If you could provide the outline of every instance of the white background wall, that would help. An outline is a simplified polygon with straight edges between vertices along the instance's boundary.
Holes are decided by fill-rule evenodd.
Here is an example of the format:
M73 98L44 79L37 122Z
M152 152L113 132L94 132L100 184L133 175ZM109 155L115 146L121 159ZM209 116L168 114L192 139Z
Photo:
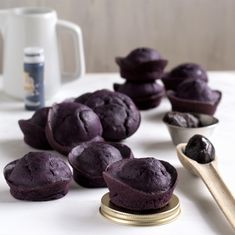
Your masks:
M199 63L211 70L235 70L235 0L13 0L0 0L0 8L6 8L20 6L48 6L57 10L59 17L75 22L81 26L84 34L86 60L88 72L100 72L117 71L117 67L114 62L114 57L118 55L126 55L128 52L136 47L145 46L156 48L170 61L168 68L179 63L190 61ZM73 62L70 58L71 49L67 44L65 59L67 68L73 69ZM70 41L68 37L64 37L64 41L68 42Z

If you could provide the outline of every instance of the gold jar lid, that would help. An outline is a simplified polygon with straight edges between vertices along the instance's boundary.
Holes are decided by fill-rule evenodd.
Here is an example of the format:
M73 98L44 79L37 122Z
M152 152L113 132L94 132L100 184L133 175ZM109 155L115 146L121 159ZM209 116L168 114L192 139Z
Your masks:
M173 195L168 205L161 209L151 211L150 213L143 212L138 212L124 209L116 206L110 202L109 193L106 193L102 198L101 200L100 213L105 217L113 221L125 224L132 225L144 226L159 225L171 222L171 221L175 220L180 213L180 205L178 197L175 195Z

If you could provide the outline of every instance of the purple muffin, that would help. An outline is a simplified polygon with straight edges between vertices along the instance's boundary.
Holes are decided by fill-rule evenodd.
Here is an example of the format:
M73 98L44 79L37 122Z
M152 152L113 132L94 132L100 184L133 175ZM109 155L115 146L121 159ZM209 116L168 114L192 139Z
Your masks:
M186 112L198 113L202 113L210 115L214 114L220 101L222 96L221 92L216 90L212 90L205 81L197 79L187 79L187 80L183 82L178 86L176 91L167 91L167 96L171 102L172 108L173 111Z
M45 128L47 123L47 118L50 107L46 107L40 109L36 111L30 119L26 120L19 120L18 123L20 127L20 128L24 135L24 142L34 148L48 150L46 149L51 149L51 147L47 140L45 132Z
M193 63L185 63L177 66L163 76L162 79L163 82L166 90L173 90L175 91L180 84L187 79L197 79L202 80L206 82L208 82L208 78L207 73L200 65Z
M64 103L57 104L53 105L48 114L48 120L46 130L46 135L49 142L52 147L59 152L66 155L76 146L83 142L101 141L102 130L102 126L99 118L93 110L86 106L79 103L72 102Z
M145 110L150 109L156 107L160 104L161 100L164 95L165 94L164 89L162 86L155 82L139 83L135 83L129 82L127 81L126 83L122 84L114 84L114 89L115 91L123 93L129 96L134 102L140 111L141 110Z
M176 90L176 96L182 99L194 100L201 101L210 102L214 102L218 100L219 96L218 92L216 92L211 89L210 88L207 83L201 80L195 79L188 79L179 85Z
M82 144L74 148L69 155L69 161L73 169L73 176L75 181L80 185L85 187L90 188L106 187L106 184L103 178L102 174L108 165L116 161L123 159L129 158L133 158L133 154L129 147L123 144L114 143L96 142L97 143Z
M4 169L4 175L7 182L10 187L10 192L16 199L32 201L46 201L51 200L58 199L66 195L68 191L70 182L72 178L72 174L70 169L62 159L56 153L42 152L30 152L23 157L8 164Z
M166 60L162 59L161 55L154 49L148 48L137 48L129 53L126 57L116 57L116 63L119 64L121 77L125 78L127 80L137 82L149 81L153 81L161 78L164 69L167 64Z
M116 206L131 210L137 211L141 211L157 209L161 208L167 205L172 197L173 191L175 187L177 179L177 172L175 168L167 162L158 160L154 158L142 158L138 159L125 159L114 163L107 167L106 171L103 174L105 182L106 182L110 192L110 201Z
M140 124L140 113L136 106L130 98L124 94L118 92L114 92L104 89L103 90L99 90L89 95L87 99L83 100L85 105L89 106L99 117L103 128L103 133L102 137L106 140L113 141L119 141L124 139L130 136L135 133L138 128ZM78 97L76 100L80 98Z

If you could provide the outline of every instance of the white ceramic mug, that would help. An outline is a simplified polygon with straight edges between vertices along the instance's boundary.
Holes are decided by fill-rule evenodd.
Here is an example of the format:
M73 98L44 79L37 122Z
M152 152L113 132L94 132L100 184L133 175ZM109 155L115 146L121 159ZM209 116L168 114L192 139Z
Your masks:
M73 23L66 21L57 19L56 11L48 8L34 7L22 7L24 8L19 8L3 10L0 11L0 27L3 37L4 44L3 65L3 88L6 93L14 97L23 99L24 96L23 63L23 51L25 47L40 47L44 49L45 59L45 71L44 75L45 93L46 98L49 98L58 91L61 83L61 78L65 75L71 78L76 78L83 77L85 72L84 52L81 28ZM67 74L60 71L60 62L58 46L58 35L57 30L61 28L71 32L73 36L75 57L76 71L72 74Z

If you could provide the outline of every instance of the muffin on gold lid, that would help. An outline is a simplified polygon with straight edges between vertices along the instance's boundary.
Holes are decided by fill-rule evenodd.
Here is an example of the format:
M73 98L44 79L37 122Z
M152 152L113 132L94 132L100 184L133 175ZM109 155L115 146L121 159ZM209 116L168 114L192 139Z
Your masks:
M105 172L103 172L104 179L109 189L110 193L110 201L116 206L135 211L142 211L158 209L163 207L167 205L172 197L173 191L175 187L177 179L177 171L172 165L167 162L155 159L156 158L141 158L137 159L126 159L115 162L113 164L109 165Z
M100 211L103 216L114 221L127 224L140 225L154 225L167 223L175 219L179 215L180 211L179 200L173 193L177 179L177 171L172 165L167 162L155 159L156 158L141 158L139 159L125 159L115 162L108 166L105 172L103 172L104 179L109 189L109 194L104 195L101 201Z

